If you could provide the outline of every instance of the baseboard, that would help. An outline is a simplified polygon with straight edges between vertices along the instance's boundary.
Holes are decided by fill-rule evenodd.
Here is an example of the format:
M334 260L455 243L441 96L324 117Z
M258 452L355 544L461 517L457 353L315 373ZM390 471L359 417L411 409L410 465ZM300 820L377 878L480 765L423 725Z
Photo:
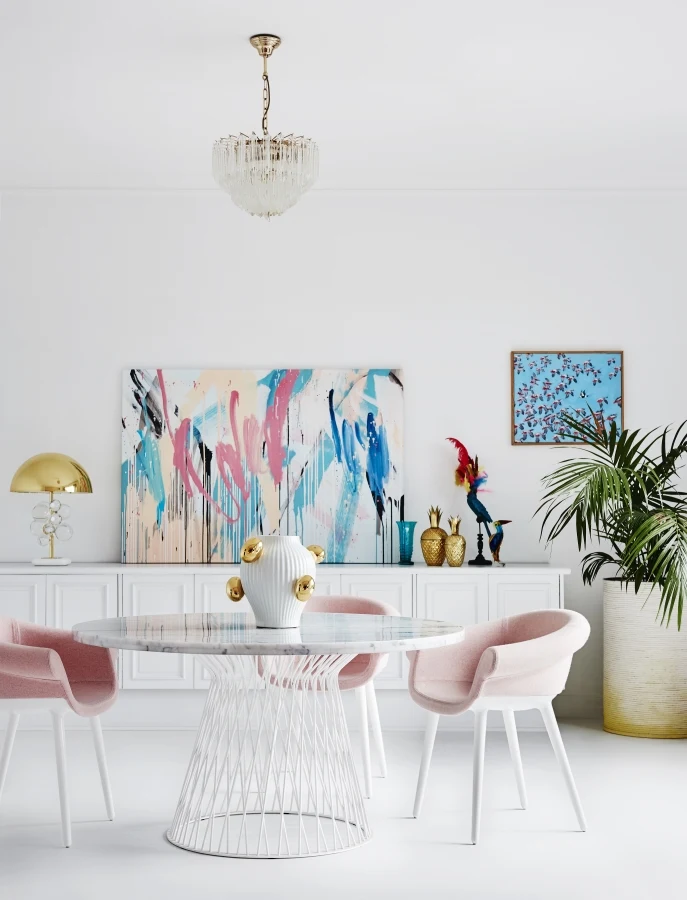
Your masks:
M601 719L603 715L603 708L602 697L598 694L577 694L565 692L554 700L554 706L557 716L569 719Z

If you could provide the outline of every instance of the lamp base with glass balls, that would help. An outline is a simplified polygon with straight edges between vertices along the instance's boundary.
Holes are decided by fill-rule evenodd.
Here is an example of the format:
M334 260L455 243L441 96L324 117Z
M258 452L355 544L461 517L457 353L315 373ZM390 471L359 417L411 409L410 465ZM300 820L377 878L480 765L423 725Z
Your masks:
M49 553L47 557L33 559L32 564L38 566L65 566L71 564L71 559L64 557L56 557L54 553L55 545L55 540L64 541L69 540L72 536L72 528L63 521L70 516L70 508L55 498L53 492L49 492L49 503L38 503L33 510L33 521L29 529L37 538L40 545L49 547Z

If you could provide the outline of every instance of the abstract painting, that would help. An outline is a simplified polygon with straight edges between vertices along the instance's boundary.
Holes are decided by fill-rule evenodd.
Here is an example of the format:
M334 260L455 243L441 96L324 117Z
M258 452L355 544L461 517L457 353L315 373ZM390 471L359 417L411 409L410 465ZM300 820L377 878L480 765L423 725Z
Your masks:
M560 419L560 413L566 413L587 424L605 424L608 428L614 420L620 430L623 426L623 351L514 351L511 355L512 377L512 443L517 445L576 443L582 442L572 435Z
M324 546L328 563L387 563L397 560L396 520L403 517L403 376L398 369L305 369L237 370L135 369L125 373L122 411L123 445L121 480L123 562L132 563L238 563L244 539L257 534L297 534L304 543Z

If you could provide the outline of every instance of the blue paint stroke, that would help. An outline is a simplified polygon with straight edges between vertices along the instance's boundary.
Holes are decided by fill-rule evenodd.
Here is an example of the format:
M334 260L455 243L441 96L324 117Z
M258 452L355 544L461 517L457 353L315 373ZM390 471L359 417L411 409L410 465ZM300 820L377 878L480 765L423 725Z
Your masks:
M200 432L201 427L210 425L215 428L219 413L224 411L224 406L216 402L204 410L202 414L194 416L192 420L192 425L195 432Z
M369 369L367 375L365 393L372 398L377 399L375 380L376 376L387 378L391 374L391 369Z
M343 456L349 475L349 482L353 485L359 483L360 465L357 454L354 436L354 431L349 422L344 419L342 426L342 440Z
M158 528L161 524L166 501L163 477L160 464L159 452L157 441L153 439L151 429L147 429L143 432L139 430L140 444L135 455L137 479L144 478L147 482L151 493L157 505L156 512L156 519Z
M334 526L329 536L327 551L327 559L334 563L343 563L346 558L352 534L357 518L357 512L360 496L359 488L362 478L359 474L357 481L349 491L342 491L335 515Z
M129 470L129 461L127 460L121 464L121 479L120 483L121 501L121 544L123 556L123 561L126 562L126 527L127 505L127 491L129 480L128 474Z
M341 441L337 424L333 403L334 390L332 388L329 392L328 399L330 419L332 431L332 438L334 445L337 461L342 462L342 452Z
M385 488L389 478L390 466L388 444L385 425L381 424L378 431L372 414L368 412L367 423L368 446L367 467L367 479L369 487L377 512L380 521L384 520L385 506Z
M304 526L303 519L303 512L306 507L314 507L316 503L316 497L324 477L335 458L335 450L333 442L329 436L325 433L313 448L313 458L317 457L317 465L309 465L304 471L292 495L292 505L295 522L302 532Z

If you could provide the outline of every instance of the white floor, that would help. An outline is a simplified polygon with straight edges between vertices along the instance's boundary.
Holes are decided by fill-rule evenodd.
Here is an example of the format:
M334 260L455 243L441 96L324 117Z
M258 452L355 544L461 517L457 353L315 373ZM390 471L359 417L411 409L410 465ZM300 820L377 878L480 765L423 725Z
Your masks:
M562 731L589 823L587 834L577 833L573 812L544 732L524 732L521 738L530 809L520 810L503 732L488 735L481 843L469 846L471 741L467 734L439 734L422 819L410 818L422 740L420 733L387 733L389 775L385 781L375 778L369 812L375 835L370 843L356 850L328 857L302 860L260 861L210 858L178 850L164 840L193 740L193 732L105 732L117 813L115 823L106 822L95 760L87 732L67 733L74 842L69 851L61 846L52 738L49 732L19 732L0 810L0 897L5 900L46 897L56 900L118 900L245 897L353 898L400 897L522 898L527 900L573 898L683 898L687 824L687 742L635 740L604 734L597 725L563 724Z

